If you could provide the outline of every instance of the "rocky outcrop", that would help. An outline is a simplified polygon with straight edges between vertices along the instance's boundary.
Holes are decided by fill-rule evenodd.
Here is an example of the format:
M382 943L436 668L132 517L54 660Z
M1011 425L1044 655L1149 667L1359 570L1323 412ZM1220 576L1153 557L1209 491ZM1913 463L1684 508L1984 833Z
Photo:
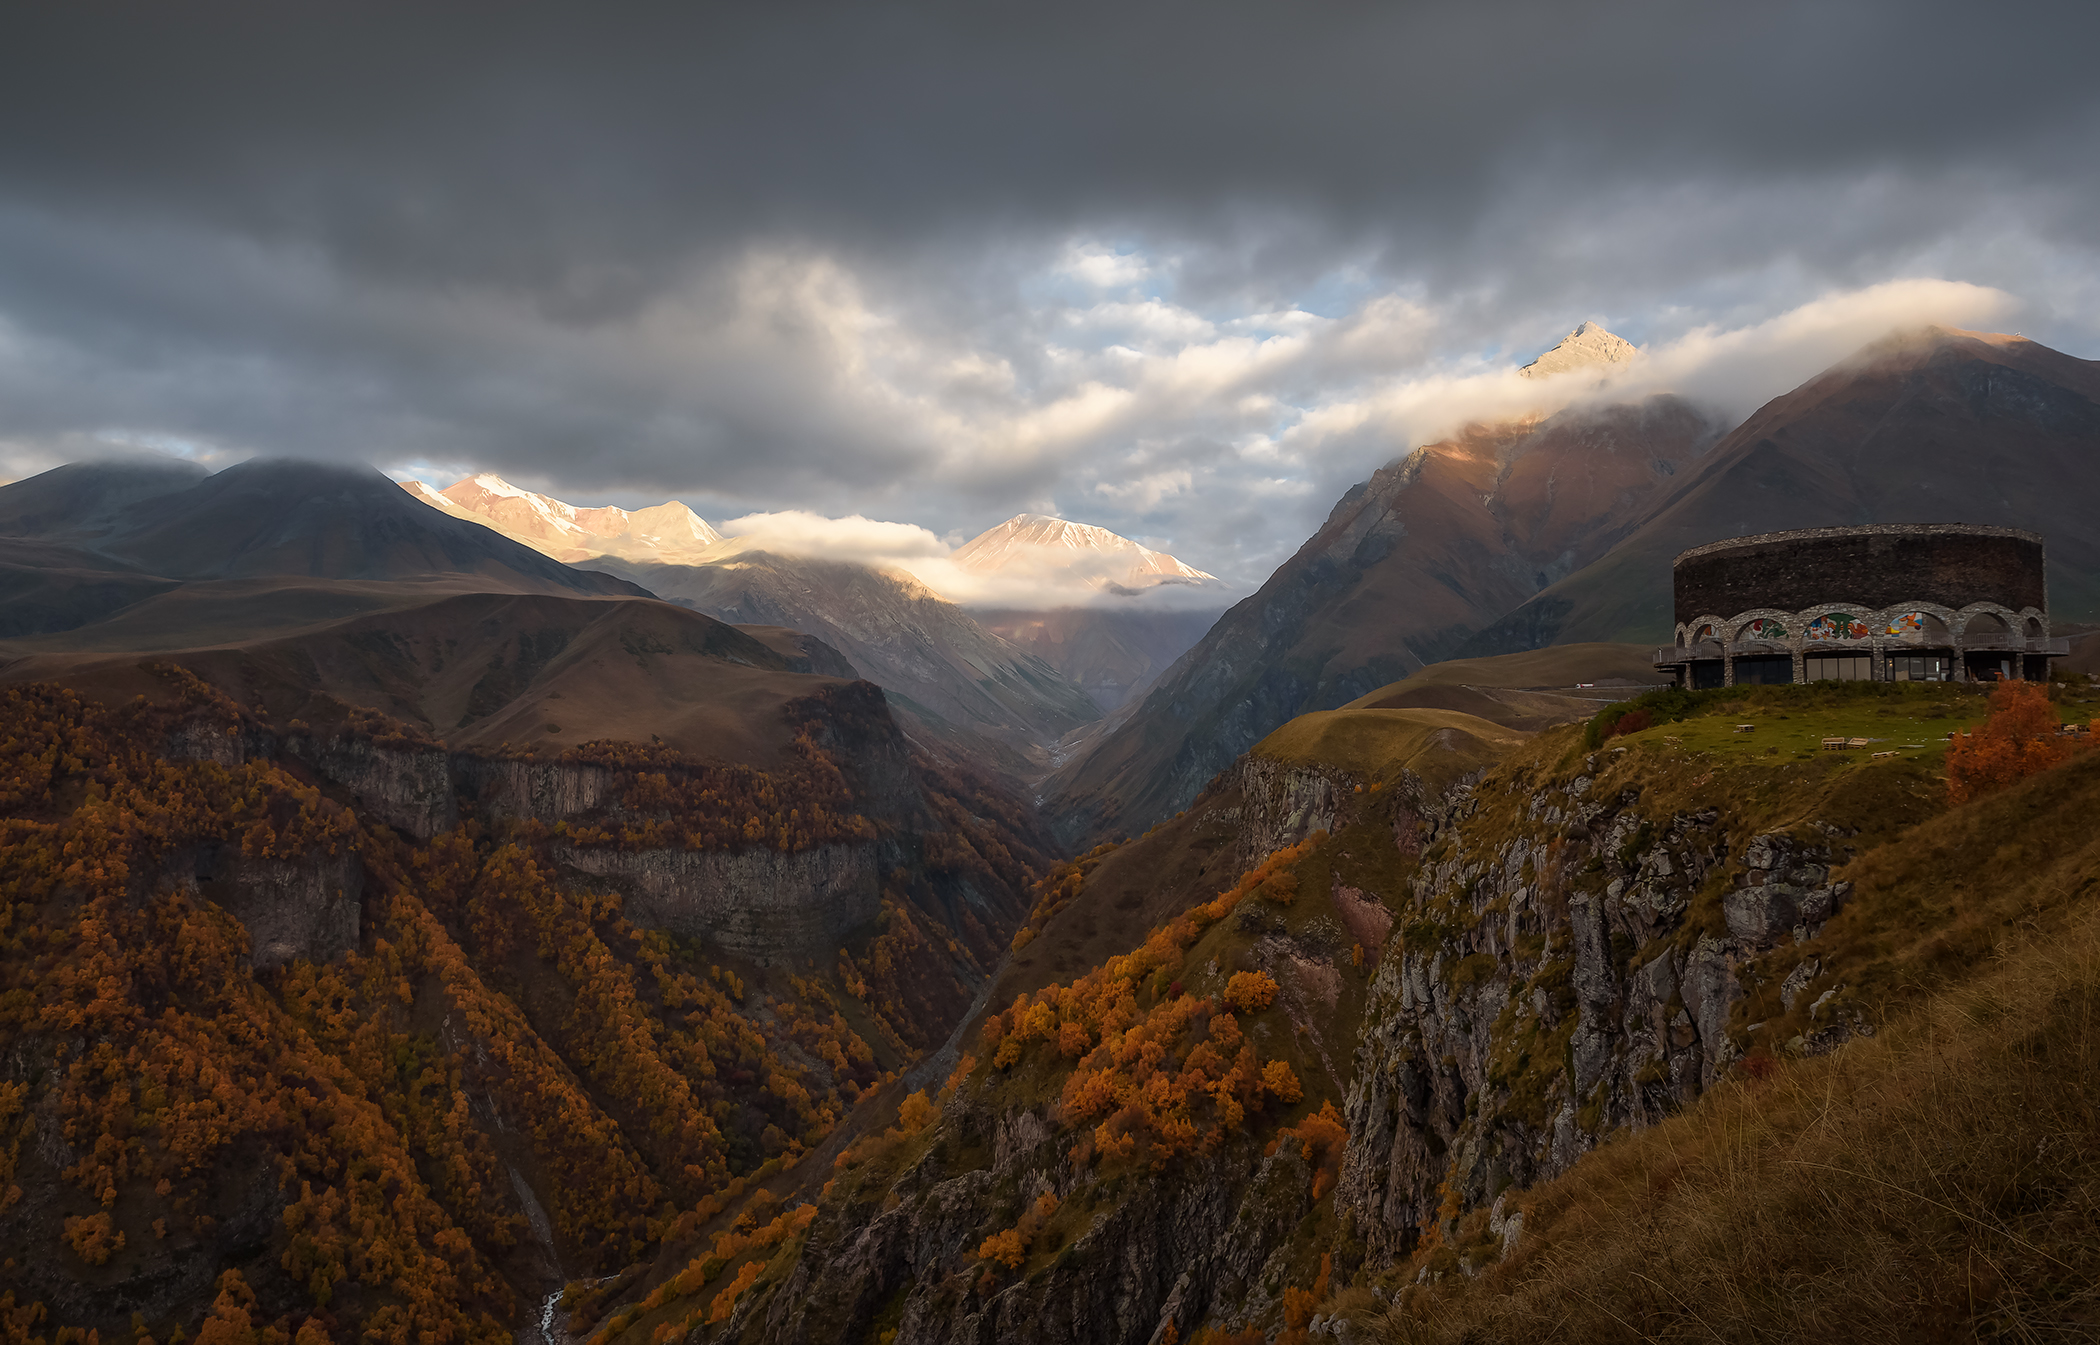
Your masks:
M456 826L459 816L449 753L437 746L394 747L381 745L365 738L338 735L324 740L296 734L285 739L284 752L305 764L317 775L347 791L352 808L422 840Z
M881 900L876 844L833 844L787 853L762 848L737 852L670 850L623 851L606 848L561 848L556 855L568 868L620 891L625 898L624 914L638 925L707 940L727 951L765 964L782 957L833 957L845 933L877 916Z
M617 797L615 774L602 767L556 761L543 761L454 754L451 769L456 789L488 815L533 820L550 823L571 819L611 805Z
M277 967L297 958L326 963L356 949L361 931L362 864L354 852L334 855L314 855L295 861L243 857L230 865L215 894L221 905L242 922L250 938L250 965L259 968Z
M1168 1325L1185 1341L1203 1319L1259 1318L1271 1309L1284 1284L1286 1239L1310 1207L1311 1175L1297 1145L1281 1145L1273 1156L1247 1141L1177 1166L1169 1179L1131 1175L1118 1193L1087 1189L1045 1118L1033 1111L996 1112L951 1101L934 1144L892 1180L866 1183L850 1199L829 1204L812 1227L805 1250L776 1292L744 1301L722 1335L808 1345L873 1338L876 1315L903 1296L893 1345L956 1345L997 1340L1035 1345L1143 1345L1167 1338ZM987 1230L1010 1226L1044 1193L1058 1197L1065 1212L1038 1241L1034 1254L1050 1262L1031 1274L991 1273L975 1253Z
M1343 812L1343 802L1359 782L1340 769L1316 764L1285 764L1249 753L1241 758L1228 774L1243 799L1238 824L1236 859L1242 868L1250 867L1275 850L1297 843L1316 830L1334 831Z
M1782 833L1730 837L1729 820L1713 809L1664 815L1643 807L1638 785L1603 794L1594 756L1582 772L1488 806L1464 790L1426 818L1429 844L1367 1007L1346 1114L1350 1135L1338 1196L1375 1261L1397 1260L1441 1214L1487 1205L1505 1191L1557 1175L1616 1128L1650 1126L1709 1087L1741 1053L1744 1028L1732 1021L1760 956L1784 940L1811 942L1844 901L1849 886L1831 882L1829 841ZM1814 1037L1790 1043L1797 1052L1829 1049L1861 1026L1835 1022ZM1818 972L1806 962L1789 979L1789 996L1801 994Z
M877 687L856 682L789 705L795 725L839 766L858 811L884 829L878 841L835 843L784 853L767 847L739 850L621 849L608 845L562 847L557 859L578 882L619 890L635 923L708 940L724 950L765 963L788 956L829 959L847 932L875 918L881 909L881 874L920 862L916 832L930 824L929 804L916 767ZM253 759L288 758L362 815L424 840L455 827L465 814L556 824L588 819L615 827L631 816L623 799L631 773L587 762L492 756L456 751L409 731L384 736L312 733L299 723L281 737L227 706L218 713L192 715L168 729L164 749L172 758L235 766ZM248 862L231 866L204 861L197 875L177 874L176 881L197 885L238 916L249 931L256 966L274 966L295 957L330 958L357 944L361 879L354 857L333 860ZM982 907L985 898L965 881L954 884L957 898Z

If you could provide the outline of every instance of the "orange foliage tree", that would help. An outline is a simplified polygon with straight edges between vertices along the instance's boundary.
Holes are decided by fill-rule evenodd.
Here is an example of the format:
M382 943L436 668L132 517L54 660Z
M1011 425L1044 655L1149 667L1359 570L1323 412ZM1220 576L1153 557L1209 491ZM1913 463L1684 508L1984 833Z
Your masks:
M2060 721L2042 684L2030 681L2000 682L1991 693L1989 715L1975 731L1953 735L1946 757L1949 800L1956 805L1995 791L2067 760L2073 747L2062 735Z
M557 879L553 851L562 844L805 845L864 837L820 715L799 725L800 767L772 780L703 769L660 752L605 749L599 764L623 777L622 822L590 837L531 822L473 822L422 844L373 826L259 752L275 730L184 669L158 668L169 694L110 709L45 685L0 691L0 1037L42 1066L28 1080L0 1082L0 1211L25 1201L24 1184L64 1184L73 1214L34 1255L78 1268L133 1254L114 1216L121 1211L132 1241L211 1238L215 1198L229 1183L279 1192L284 1212L272 1251L172 1325L201 1341L419 1340L427 1345L494 1345L512 1338L522 1306L495 1267L535 1234L511 1170L521 1149L557 1232L587 1270L613 1271L698 1225L823 1138L856 1097L891 1077L849 1022L842 1000L892 993L898 1002L863 1005L886 1032L939 1030L925 998L901 999L933 967L995 957L1002 934L966 923L947 941L925 928L923 893L886 885L883 928L856 963L748 986L700 946L633 926L615 897L572 890ZM247 930L219 901L259 875L337 874L346 863L363 876L356 947L330 960L256 969ZM935 786L931 805L948 825L944 864L1019 896L1035 858L988 821L997 806ZM56 1126L69 1156L60 1174L17 1172L17 1161L45 1126ZM433 745L371 716L348 715L339 731L418 749ZM814 1207L739 1236L751 1247L801 1234ZM905 1122L924 1126L936 1108L919 1095ZM265 1321L256 1303L266 1299L295 1309ZM41 1307L5 1308L33 1326Z

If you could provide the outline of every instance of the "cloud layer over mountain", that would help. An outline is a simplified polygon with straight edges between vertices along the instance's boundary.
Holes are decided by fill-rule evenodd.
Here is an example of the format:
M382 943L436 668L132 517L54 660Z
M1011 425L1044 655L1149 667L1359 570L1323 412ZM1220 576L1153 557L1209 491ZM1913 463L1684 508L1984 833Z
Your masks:
M2079 355L2100 345L2100 263L2091 234L2100 95L2082 67L2098 31L2087 7L1843 3L1718 8L1658 4L1392 7L771 7L725 18L720 7L288 9L233 3L166 12L15 6L0 23L0 360L0 477L124 444L224 461L261 451L366 459L432 480L486 468L569 499L639 505L675 494L710 519L803 513L900 521L951 542L1025 509L1103 524L1244 586L1297 545L1349 481L1461 419L1537 399L1507 373L1589 318L1645 346L1637 377L1739 413L1898 322L2007 325Z

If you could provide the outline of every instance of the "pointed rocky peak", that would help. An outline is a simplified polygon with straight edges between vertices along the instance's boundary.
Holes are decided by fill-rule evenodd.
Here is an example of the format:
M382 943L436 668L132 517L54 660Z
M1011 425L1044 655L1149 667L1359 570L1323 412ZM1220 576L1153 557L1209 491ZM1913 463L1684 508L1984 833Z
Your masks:
M660 505L633 511L627 519L627 535L636 540L660 547L705 547L721 542L724 537L681 502L673 500Z
M1586 368L1602 368L1629 363L1639 355L1638 347L1594 323L1585 321L1556 345L1519 371L1524 377L1539 378Z
M1161 583L1218 583L1214 576L1102 527L1026 512L992 528L959 548L951 558L959 567L981 573L1083 569L1093 574L1097 583L1143 587Z

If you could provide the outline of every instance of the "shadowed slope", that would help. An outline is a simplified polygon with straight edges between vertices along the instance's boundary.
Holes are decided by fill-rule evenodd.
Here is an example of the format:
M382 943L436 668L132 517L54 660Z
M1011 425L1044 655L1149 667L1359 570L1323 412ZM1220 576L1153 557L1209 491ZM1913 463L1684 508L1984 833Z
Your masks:
M813 675L814 659L697 613L657 601L566 598L543 595L467 594L403 610L364 615L288 637L168 654L164 660L186 666L246 704L262 704L285 718L326 712L318 703L330 699L383 712L441 737L454 746L518 745L553 751L604 738L646 743L653 738L704 759L774 766L791 733L778 708L840 678ZM0 674L8 683L54 679L134 695L154 682L134 657L50 653L18 659Z
M169 618L126 610L194 584L246 584L222 595L216 613L176 616L172 625L198 624L227 639L241 630L240 607L257 611L256 630L283 625L306 601L272 602L268 591L279 583L356 595L355 585L429 581L487 590L644 596L646 590L606 575L569 568L499 534L419 504L373 469L258 458L200 480L182 467L163 464L76 463L0 489L0 636L20 638L74 631L109 618L137 617L137 634L106 631L87 637L102 647L170 647L156 632ZM366 590L333 612L390 605L385 594ZM174 644L199 643L177 632Z

